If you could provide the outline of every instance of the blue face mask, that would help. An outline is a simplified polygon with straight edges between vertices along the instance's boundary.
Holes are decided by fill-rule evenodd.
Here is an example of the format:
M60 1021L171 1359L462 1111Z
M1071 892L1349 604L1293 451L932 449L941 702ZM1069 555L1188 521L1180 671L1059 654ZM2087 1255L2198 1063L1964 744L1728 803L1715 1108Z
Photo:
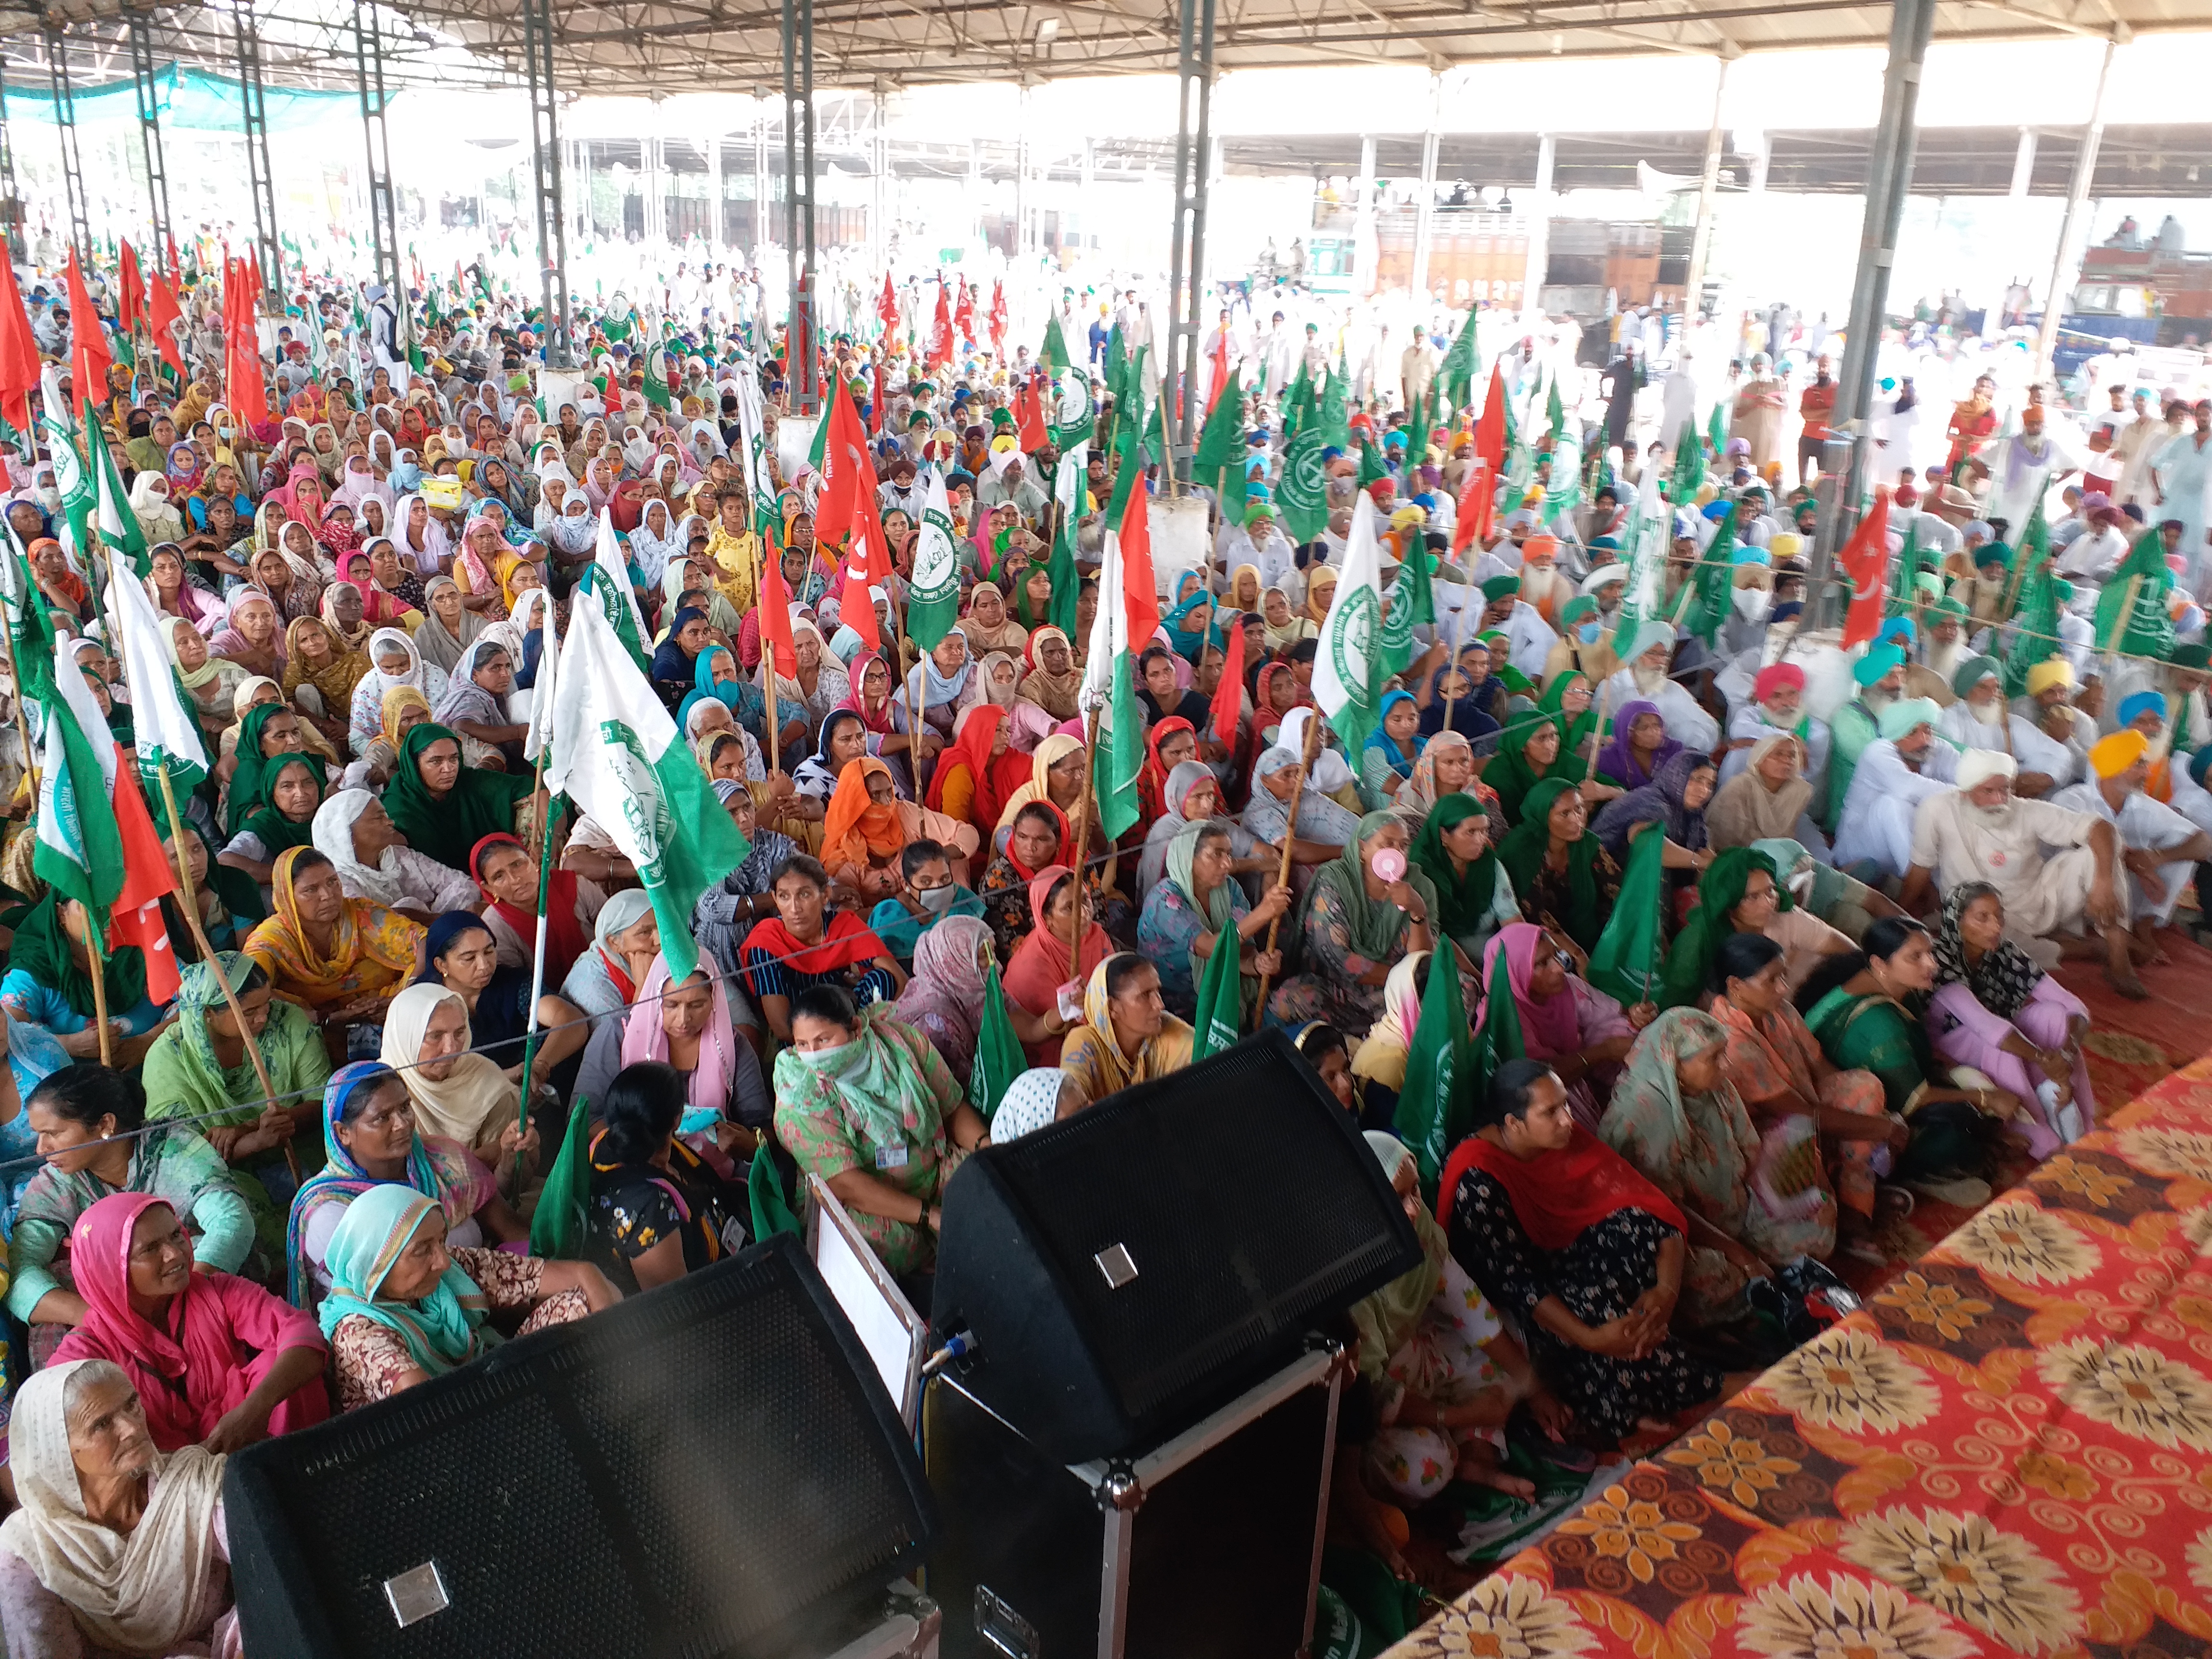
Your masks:
M1594 644L1598 641L1602 631L1601 624L1595 621L1586 621L1577 625L1577 633L1581 641L1587 644Z

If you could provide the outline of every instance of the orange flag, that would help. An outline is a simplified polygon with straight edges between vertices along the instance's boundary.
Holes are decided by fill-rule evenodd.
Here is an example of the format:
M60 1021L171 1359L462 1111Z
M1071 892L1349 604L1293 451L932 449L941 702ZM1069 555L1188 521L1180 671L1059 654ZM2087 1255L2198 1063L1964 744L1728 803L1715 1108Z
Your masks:
M1863 516L1838 556L1838 566L1855 590L1847 614L1841 646L1845 649L1874 638L1879 630L1886 603L1889 492L1877 491L1872 509Z

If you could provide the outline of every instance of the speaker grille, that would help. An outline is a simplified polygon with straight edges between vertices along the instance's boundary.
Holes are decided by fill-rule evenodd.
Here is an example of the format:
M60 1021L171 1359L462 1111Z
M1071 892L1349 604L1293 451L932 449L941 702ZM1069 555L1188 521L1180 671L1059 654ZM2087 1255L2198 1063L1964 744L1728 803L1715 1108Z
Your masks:
M1370 1154L1285 1042L1253 1038L1176 1075L1125 1091L1068 1121L992 1151L1010 1195L1065 1275L1126 1413L1139 1419L1228 1366L1394 1276L1404 1249L1405 1222ZM1115 1289L1093 1260L1118 1244L1126 1250L1136 1275Z

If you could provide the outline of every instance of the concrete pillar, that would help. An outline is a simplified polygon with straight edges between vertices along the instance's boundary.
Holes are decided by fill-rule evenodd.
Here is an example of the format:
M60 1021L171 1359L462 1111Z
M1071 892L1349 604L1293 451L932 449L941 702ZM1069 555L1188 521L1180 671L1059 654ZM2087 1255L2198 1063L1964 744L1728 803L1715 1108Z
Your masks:
M1535 179L1528 199L1528 250L1522 308L1524 316L1540 310L1540 294L1548 265L1548 229L1553 202L1553 181L1556 155L1556 137L1548 132L1540 136Z
M2049 375L2059 319L2071 290L2071 276L2081 256L2076 235L2086 228L2085 209L2100 145L2110 71L2119 40L2117 27L2114 37L2106 41L2088 123L2080 142L2045 298L2037 348L2036 374L2039 380Z
M720 253L726 240L724 220L726 192L722 149L722 133L716 130L710 132L705 141L709 203L706 231L706 242L710 253Z
M1424 141L1419 193L1418 199L1411 286L1416 302L1415 316L1425 323L1432 306L1429 275L1439 148L1443 77L1441 71L1432 71L1430 92L1429 118Z
M1723 143L1722 105L1730 60L1725 54L1718 63L1712 114L1702 173L1694 234L1686 281L1684 327L1686 331L1700 311L1705 276L1711 252L1713 217Z
M2014 165L2008 195L2014 200L2024 199L2028 196L2037 153L2038 134L2033 128L2023 127L2019 131Z
M1376 139L1371 134L1362 136L1358 177L1353 180L1355 210L1350 291L1354 299L1364 297L1374 288L1376 274L1374 213L1376 186Z

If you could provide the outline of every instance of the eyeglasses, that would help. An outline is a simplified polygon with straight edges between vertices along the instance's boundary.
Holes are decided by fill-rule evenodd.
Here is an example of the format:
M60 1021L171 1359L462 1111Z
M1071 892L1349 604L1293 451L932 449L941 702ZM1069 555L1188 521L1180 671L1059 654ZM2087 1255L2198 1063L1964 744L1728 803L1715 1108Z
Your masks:
M1562 969L1571 972L1575 965L1575 960L1571 954L1563 950L1552 952L1553 960Z

